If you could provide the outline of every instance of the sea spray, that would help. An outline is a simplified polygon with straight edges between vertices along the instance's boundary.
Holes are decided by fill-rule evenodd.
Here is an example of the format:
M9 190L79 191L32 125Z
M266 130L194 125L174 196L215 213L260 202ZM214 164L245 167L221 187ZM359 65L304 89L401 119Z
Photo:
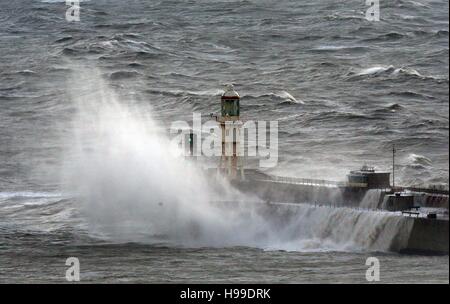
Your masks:
M372 209L377 209L379 208L382 192L381 190L377 189L369 189L366 193L361 202L360 205L361 208Z
M214 187L196 165L181 158L175 157L169 140L164 133L164 129L157 125L149 114L150 109L134 108L121 103L115 93L96 75L100 74L89 71L81 74L89 76L88 82L78 75L75 85L90 93L81 95L73 94L73 99L78 112L73 122L74 142L69 144L67 165L65 169L71 190L77 194L91 231L117 240L130 241L166 241L191 245L191 240L195 243L205 228L214 237L214 231L224 231L228 225L223 214L210 207L209 202L217 197L234 199L235 192L222 179L217 179Z
M225 180L209 178L204 171L191 162L175 157L164 131L153 119L149 107L127 105L101 80L100 73L85 71L76 77L75 88L81 88L89 94L73 94L72 98L77 109L77 114L72 124L73 133L66 156L65 172L71 192L76 194L79 207L87 222L87 228L92 235L119 242L138 242L193 247L211 247L244 246L274 250L314 251L321 250L389 250L400 247L408 237L410 228L407 219L385 212L372 212L343 208L315 207L311 205L289 204L268 204L235 191ZM81 75L89 75L87 81Z

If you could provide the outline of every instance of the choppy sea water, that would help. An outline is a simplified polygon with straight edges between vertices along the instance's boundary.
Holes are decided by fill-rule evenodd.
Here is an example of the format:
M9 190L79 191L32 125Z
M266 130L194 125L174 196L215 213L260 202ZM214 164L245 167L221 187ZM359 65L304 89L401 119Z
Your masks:
M89 1L81 3L81 22L70 23L65 20L66 4L60 1L1 1L0 17L0 282L64 282L67 256L80 257L82 280L97 282L365 282L365 259L371 255L380 258L382 282L448 282L448 257L404 256L389 252L389 240L365 242L364 237L390 221L384 214L362 214L354 211L302 210L284 226L267 222L250 213L222 215L228 222L221 222L221 214L203 204L215 191L191 192L202 181L175 176L187 173L180 166L167 163L159 146L146 141L147 118L164 129L172 120L192 119L192 112L217 113L222 84L232 82L243 97L241 114L245 119L279 120L279 165L271 170L273 174L343 180L347 171L367 163L389 171L392 143L397 145L397 183L405 185L448 184L448 1L390 1L381 5L381 22L370 22L365 19L365 1L317 1L313 3L296 1L130 1ZM90 149L94 149L94 157L88 157Z

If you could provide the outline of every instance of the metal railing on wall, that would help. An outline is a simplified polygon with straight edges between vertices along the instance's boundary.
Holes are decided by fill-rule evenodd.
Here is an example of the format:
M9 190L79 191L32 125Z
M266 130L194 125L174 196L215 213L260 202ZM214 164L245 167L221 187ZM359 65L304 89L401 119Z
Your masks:
M367 183L354 183L340 182L328 180L303 178L291 177L275 176L271 176L270 179L260 181L272 182L292 184L307 185L311 186L334 187L343 187L347 186L352 187L367 187Z

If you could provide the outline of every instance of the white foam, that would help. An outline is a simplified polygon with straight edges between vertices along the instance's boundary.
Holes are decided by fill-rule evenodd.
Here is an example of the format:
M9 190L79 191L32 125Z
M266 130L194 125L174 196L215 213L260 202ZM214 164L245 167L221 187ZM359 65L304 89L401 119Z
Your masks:
M392 70L395 68L391 65L389 66L376 66L360 70L357 74L358 76L367 75L372 75L381 73Z
M40 192L18 191L20 192L0 192L0 198L3 199L8 199L20 197L29 198L41 198L45 197L50 198L59 197L63 196L59 193L41 192Z
M301 100L295 98L289 93L285 91L281 91L279 94L275 94L278 96L284 99L286 99L292 102L300 104L304 104L305 103Z

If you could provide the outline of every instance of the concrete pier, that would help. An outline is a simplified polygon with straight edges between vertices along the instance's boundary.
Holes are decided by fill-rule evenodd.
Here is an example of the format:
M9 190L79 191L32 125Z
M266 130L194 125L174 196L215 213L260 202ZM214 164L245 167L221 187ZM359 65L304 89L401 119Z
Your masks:
M264 201L271 202L287 202L295 204L308 204L316 206L328 206L336 208L344 207L361 208L361 203L369 190L379 191L378 201L370 206L378 206L372 210L384 210L398 213L398 217L404 217L406 221L411 223L412 227L406 242L401 246L391 249L400 253L423 254L449 254L448 192L443 191L426 193L409 192L408 194L400 194L391 189L370 189L359 184L342 183L330 181L295 178L287 178L270 176L255 170L246 172L246 179L232 183L236 188L245 193L255 195ZM418 212L421 207L439 209L442 214L438 217L432 217L427 214ZM401 212L415 207L415 212L402 214Z

